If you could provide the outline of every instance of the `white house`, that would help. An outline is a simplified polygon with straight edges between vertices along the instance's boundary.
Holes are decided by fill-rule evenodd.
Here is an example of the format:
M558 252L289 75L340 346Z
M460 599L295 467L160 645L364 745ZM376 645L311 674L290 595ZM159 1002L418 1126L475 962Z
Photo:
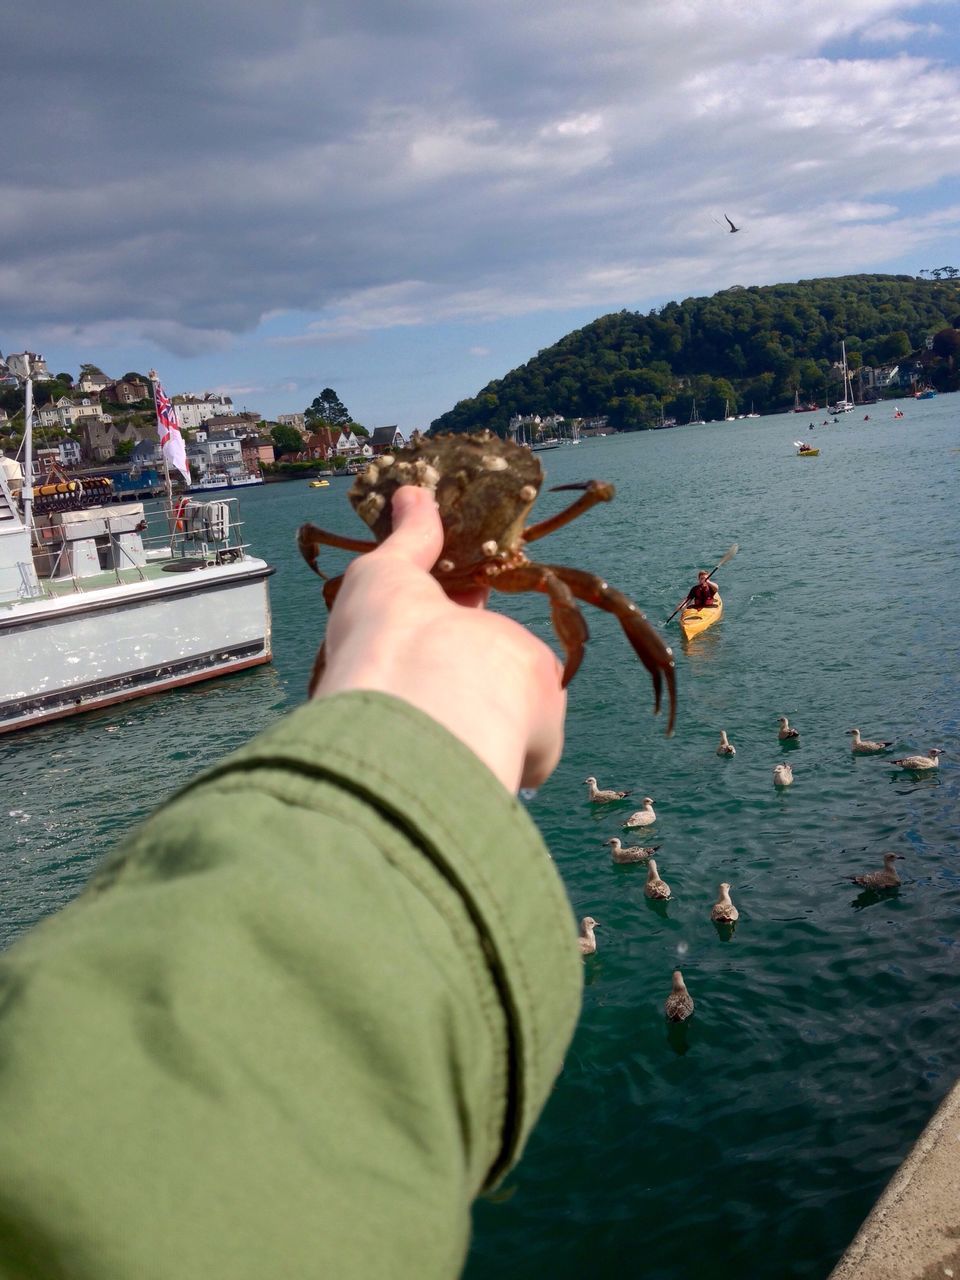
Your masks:
M98 394L113 384L113 379L102 373L86 371L82 373L76 385L78 390L82 392Z
M353 431L346 432L341 430L335 445L335 454L344 457L367 457L372 456L373 451L369 444L361 444L359 439Z
M89 420L106 420L99 400L88 397L72 398L65 395L42 407L38 412L38 418L41 426L52 427L60 426L65 429L69 429L81 422Z
M233 414L233 403L230 397L208 392L201 396L193 395L178 395L172 398L182 428L186 430L195 430L212 417Z

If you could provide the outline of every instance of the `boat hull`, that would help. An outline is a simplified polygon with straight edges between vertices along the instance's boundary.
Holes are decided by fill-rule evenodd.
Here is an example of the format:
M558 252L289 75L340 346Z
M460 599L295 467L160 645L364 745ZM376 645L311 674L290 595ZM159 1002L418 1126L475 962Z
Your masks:
M688 607L681 610L679 621L682 633L685 639L689 640L711 627L723 616L723 601L718 595L716 606L703 609Z
M24 601L0 610L0 647L5 655L0 675L0 735L269 662L271 658L271 620L267 582L274 569L261 560L248 558L233 564L200 568L142 582L53 598Z
M820 451L818 447L814 449L802 450L798 450L798 456L803 457L814 457L819 456Z

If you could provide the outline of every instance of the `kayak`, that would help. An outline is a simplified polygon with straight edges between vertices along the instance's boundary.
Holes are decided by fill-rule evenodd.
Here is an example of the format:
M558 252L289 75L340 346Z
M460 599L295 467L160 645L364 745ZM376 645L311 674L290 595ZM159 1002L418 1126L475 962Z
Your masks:
M819 448L812 448L814 449L798 450L798 456L804 457L809 456L819 456L820 451Z
M681 610L679 621L684 638L688 640L701 633L721 619L723 612L723 603L721 597L717 594L715 606L702 609L687 607Z

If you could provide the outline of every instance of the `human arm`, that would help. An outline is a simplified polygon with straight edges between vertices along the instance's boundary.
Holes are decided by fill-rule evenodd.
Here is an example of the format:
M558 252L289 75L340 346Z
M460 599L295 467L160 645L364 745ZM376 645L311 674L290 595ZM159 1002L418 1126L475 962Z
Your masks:
M555 1078L575 1021L581 980L573 920L558 875L528 815L498 775L542 777L558 747L556 705L546 733L529 707L517 713L530 732L523 746L485 764L466 742L470 727L450 730L407 697L364 686L372 670L399 672L398 615L385 636L372 631L368 665L354 665L367 642L331 631L331 688L192 784L130 837L80 900L30 934L0 961L0 1277L15 1278L263 1280L264 1276L449 1277L456 1274L467 1246L470 1200L514 1163ZM452 605L484 638L469 663L474 681L500 683L503 654L492 652L484 613Z

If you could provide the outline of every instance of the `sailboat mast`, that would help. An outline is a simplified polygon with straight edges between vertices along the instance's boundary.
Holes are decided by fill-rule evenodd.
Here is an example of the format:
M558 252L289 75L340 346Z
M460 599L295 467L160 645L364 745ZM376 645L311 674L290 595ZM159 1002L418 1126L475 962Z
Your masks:
M32 537L33 523L32 511L33 501L33 463L32 440L33 400L33 388L31 372L28 367L25 389L24 463L24 475L21 496L25 528Z

